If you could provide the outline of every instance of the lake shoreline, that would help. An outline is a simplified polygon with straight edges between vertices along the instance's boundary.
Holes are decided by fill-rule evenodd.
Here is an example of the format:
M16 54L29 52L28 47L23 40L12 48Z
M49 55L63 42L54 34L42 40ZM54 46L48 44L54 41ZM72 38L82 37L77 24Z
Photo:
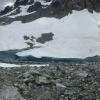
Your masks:
M7 50L9 51L0 51L0 62L9 63L42 63L53 62L57 62L72 63L87 63L96 62L100 62L100 56L97 55L92 57L88 57L83 59L84 58L60 58L46 57L37 58L33 56L22 56L24 57L16 55L17 51L18 52L23 50ZM24 50L26 49L22 49Z

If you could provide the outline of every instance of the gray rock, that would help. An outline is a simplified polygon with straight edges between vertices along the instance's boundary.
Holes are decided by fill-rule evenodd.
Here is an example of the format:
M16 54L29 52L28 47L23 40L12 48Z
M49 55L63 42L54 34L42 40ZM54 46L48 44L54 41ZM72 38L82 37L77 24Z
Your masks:
M53 38L54 34L50 32L51 33L44 33L40 36L42 37L37 38L36 41L43 44L46 42L53 40Z
M23 99L19 93L18 94L17 88L16 88L12 86L3 86L1 90L0 88L0 100L26 100L24 99Z
M4 69L6 68L0 68L0 96L0 100L4 100L2 98L5 100L24 100L22 99L29 100L99 100L100 98L100 87L99 74L100 70L99 65L100 67L100 63L90 63L78 64L74 64L60 63L62 62L56 63L53 62L48 65L50 66L43 67L45 66L39 67L31 67L33 68L27 67L14 68L10 68ZM6 94L5 99L4 97L5 93Z

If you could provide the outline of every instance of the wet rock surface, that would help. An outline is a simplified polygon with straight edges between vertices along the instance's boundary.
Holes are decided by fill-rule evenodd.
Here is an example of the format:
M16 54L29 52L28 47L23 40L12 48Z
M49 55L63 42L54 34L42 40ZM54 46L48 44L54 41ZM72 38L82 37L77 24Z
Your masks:
M0 99L1 100L42 100L99 100L100 98L100 63L90 63L78 64L72 63L74 64L60 63L62 62L56 63L53 62L48 65L50 66L32 67L28 67L28 66L17 68L0 68L0 94L4 93L2 94L4 95L0 95L0 98L9 94L10 94L10 99L6 97L5 99ZM6 90L10 92L4 92L2 91L7 91ZM13 93L11 96L11 92L13 91ZM15 99L19 97L20 99Z

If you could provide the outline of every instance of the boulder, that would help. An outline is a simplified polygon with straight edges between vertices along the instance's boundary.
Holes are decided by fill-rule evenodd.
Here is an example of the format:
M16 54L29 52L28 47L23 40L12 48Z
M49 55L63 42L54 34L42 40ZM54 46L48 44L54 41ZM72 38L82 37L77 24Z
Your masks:
M37 38L36 41L43 44L46 42L53 40L53 38L54 34L50 32L51 33L44 33L40 36L42 37Z

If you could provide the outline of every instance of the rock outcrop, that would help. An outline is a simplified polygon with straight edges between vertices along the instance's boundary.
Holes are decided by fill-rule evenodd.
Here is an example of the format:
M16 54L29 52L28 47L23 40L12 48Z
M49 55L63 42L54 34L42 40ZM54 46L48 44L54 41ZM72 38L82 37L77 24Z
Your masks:
M15 8L21 5L25 5L23 6L28 5L34 3L34 0L16 0L16 3L15 1L14 6Z
M14 7L12 10L10 7L8 8L8 7L4 9L4 10L0 12L0 15L6 14L7 13L14 9L15 9L20 6L24 6L29 5L31 6L27 9L27 12L31 12L36 11L43 8L43 9L47 9L49 13L52 12L53 14L62 13L62 12L68 14L68 13L72 13L72 10L77 10L79 11L84 9L88 9L89 12L93 13L93 11L100 12L100 0L40 0L40 3L39 1L29 0L16 0L15 4L14 2ZM46 2L44 3L51 2L48 6L45 7L45 5L42 5L41 2L42 1ZM9 9L10 8L10 11Z
M87 9L91 12L93 12L93 10L97 11L98 13L100 10L100 0L51 0L53 1L49 0L42 0L46 2L50 2L52 3L48 6L51 6L53 8L58 9L58 8L68 12L71 12L73 10L80 10ZM16 7L20 5L25 5L34 3L34 0L16 0L15 4L15 8ZM35 8L38 8L41 6L38 7L38 2L36 2L37 5L35 5ZM31 7L30 8L31 10Z
M42 17L50 17L61 18L67 15L73 11L74 10L80 11L81 10L86 9L90 12L93 13L93 11L100 12L100 0L42 0L38 1L30 0L16 0L15 5L14 3L14 7L8 7L1 11L0 14L1 15L7 14L8 12L12 11L10 15L9 14L4 16L0 18L0 25L6 25L12 23L14 21L21 21L23 23L31 22L32 21ZM24 9L20 7L23 6L27 6L26 12L27 14L22 16L20 15L17 16L17 14L22 13L22 9ZM8 16L14 15L16 14L16 17L13 18L11 17ZM18 11L15 11L16 10Z
M43 44L52 40L53 40L53 38L54 34L51 32L49 33L43 33L40 38L39 36L36 40L38 42Z
M32 4L27 10L27 12L31 12L36 11L42 8L42 6L40 2L35 2L33 6Z
M2 15L6 14L14 9L13 8L12 6L8 6L6 7L5 8L5 9L0 11L0 15Z
M98 0L55 0L52 2L52 6L56 7L60 7L70 11L73 10L77 10L88 9L91 13L93 10L98 11L99 11L100 7L100 1Z

